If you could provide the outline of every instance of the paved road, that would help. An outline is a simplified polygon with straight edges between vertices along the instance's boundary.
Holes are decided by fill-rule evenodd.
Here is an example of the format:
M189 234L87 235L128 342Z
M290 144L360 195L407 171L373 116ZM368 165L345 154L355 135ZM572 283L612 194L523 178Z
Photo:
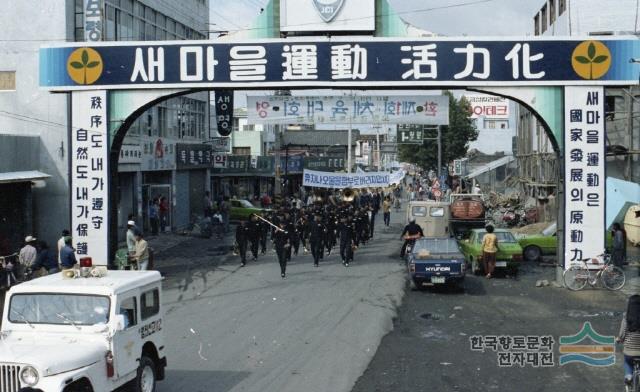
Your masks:
M372 358L382 337L392 329L392 320L402 299L405 283L397 254L398 243L389 238L397 238L401 227L397 225L386 233L379 224L376 240L358 250L355 262L345 269L336 255L330 256L315 269L310 256L298 256L289 267L286 281L281 279L275 256L273 252L242 269L237 258L215 256L218 248L215 242L193 239L164 252L159 263L167 273L164 297L167 313L166 328L169 366L166 381L159 383L159 392L184 391L327 392L349 392ZM178 264L191 266L183 273Z
M471 352L469 338L473 335L553 335L556 340L563 335L572 335L578 332L584 322L589 321L597 332L606 335L617 335L625 299L624 294L598 290L588 290L576 293L555 287L535 288L536 279L554 279L554 269L528 266L517 280L470 277L465 294L429 290L422 292L408 290L391 333L384 338L373 361L352 392L472 391L605 391L622 390L622 356L618 353L616 366L605 368L595 368L580 364L558 365L558 343L554 349L556 367L548 368L519 367L499 369L496 352L491 351L484 352ZM628 275L637 274L635 269L628 268Z

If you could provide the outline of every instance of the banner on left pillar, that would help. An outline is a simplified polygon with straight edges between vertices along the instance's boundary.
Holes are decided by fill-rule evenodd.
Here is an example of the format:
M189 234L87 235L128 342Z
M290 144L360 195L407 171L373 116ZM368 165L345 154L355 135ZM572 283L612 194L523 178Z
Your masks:
M109 184L109 157L107 117L107 94L105 90L100 91L90 91L74 92L72 98L73 105L70 156L71 217L73 242L77 257L92 257L94 265L108 265L108 236L109 226L108 222Z

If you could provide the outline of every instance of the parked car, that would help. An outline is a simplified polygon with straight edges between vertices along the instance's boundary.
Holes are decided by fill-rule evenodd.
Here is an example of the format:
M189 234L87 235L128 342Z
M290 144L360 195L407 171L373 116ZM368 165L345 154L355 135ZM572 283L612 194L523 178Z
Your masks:
M554 222L548 226L539 233L533 234L514 234L523 250L523 258L527 261L537 261L541 260L542 256L549 255L556 255L557 249L557 224ZM606 247L609 252L611 251L613 238L610 232L606 232Z
M156 391L156 381L164 379L167 362L163 327L164 311L161 301L162 279L158 271L107 271L105 267L84 267L38 278L11 288L4 303L0 336L0 392L27 390L53 392L84 391L113 391L126 385L137 391Z
M515 237L508 229L495 229L494 233L498 239L498 251L496 255L496 269L505 269L511 273L516 274L522 259L522 249ZM475 275L484 271L482 263L482 241L486 233L486 229L472 229L468 239L460 241L460 245L466 261Z
M256 207L250 202L244 199L233 199L229 201L231 206L230 211L230 220L247 220L253 214L257 214L262 213L263 209Z
M447 285L463 289L466 267L464 257L456 240L452 238L421 238L417 240L407 260L407 266L409 279L415 288L419 289L426 285Z

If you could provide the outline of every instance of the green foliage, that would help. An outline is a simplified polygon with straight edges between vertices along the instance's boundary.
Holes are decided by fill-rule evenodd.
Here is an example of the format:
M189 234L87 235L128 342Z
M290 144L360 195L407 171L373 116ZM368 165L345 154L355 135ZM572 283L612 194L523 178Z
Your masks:
M470 142L478 139L478 131L475 124L469 116L470 112L470 103L463 98L457 101L451 92L446 91L444 94L449 97L450 110L449 115L450 125L442 127L442 161L444 166L453 160L462 158L466 155ZM437 140L425 140L422 145L399 145L398 149L399 153L399 160L402 162L414 163L424 169L435 169L437 165ZM425 138L433 138L437 137L437 130L425 131Z

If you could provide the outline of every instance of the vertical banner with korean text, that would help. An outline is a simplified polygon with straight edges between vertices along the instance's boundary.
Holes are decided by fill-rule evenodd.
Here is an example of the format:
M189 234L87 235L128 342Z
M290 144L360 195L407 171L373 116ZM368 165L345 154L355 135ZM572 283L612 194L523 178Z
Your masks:
M84 37L86 42L95 42L103 40L105 3L104 0L83 0L84 18Z
M605 96L603 87L565 87L565 132L564 141L565 149L564 168L565 190L565 229L564 233L565 249L565 269L574 263L584 259L590 259L603 253L605 249L605 164L606 160L605 149L605 121L604 104Z
M107 119L107 91L89 91L73 92L73 105L70 154L71 228L73 243L77 257L91 256L95 265L108 265L108 233L109 229L108 218L109 184L109 151Z
M214 93L217 128L218 134L222 136L229 136L233 129L233 114L234 106L233 102L234 94L233 90L215 90Z

